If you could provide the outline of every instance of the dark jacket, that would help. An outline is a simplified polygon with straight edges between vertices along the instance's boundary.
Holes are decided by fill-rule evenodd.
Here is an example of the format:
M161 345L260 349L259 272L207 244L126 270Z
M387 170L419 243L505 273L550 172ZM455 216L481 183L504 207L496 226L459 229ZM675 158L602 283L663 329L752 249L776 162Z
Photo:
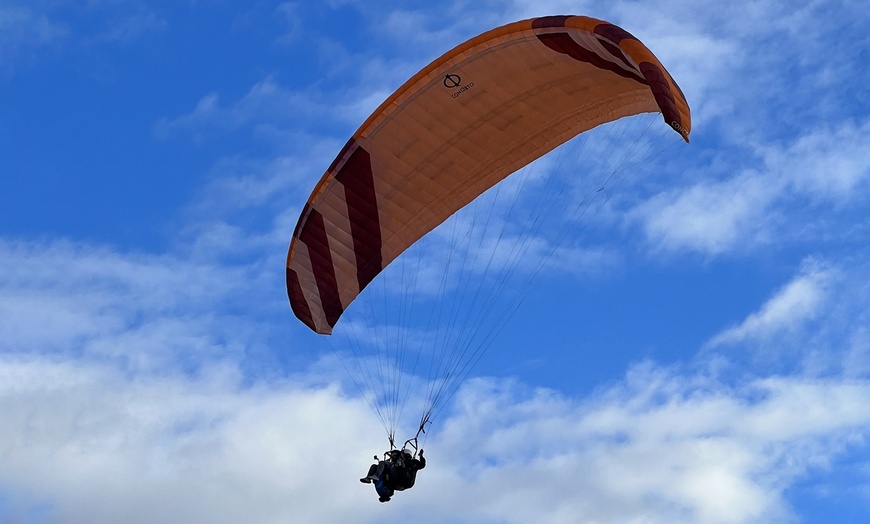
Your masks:
M421 456L418 458L411 457L410 453L403 452L394 459L394 490L401 491L413 487L415 483L417 471L425 468L426 462L425 458Z

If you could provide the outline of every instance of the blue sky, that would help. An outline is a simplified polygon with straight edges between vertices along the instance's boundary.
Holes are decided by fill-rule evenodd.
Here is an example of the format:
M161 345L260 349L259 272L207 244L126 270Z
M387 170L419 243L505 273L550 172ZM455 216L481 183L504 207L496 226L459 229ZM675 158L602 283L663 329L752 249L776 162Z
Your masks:
M0 521L33 523L154 522L407 522L589 522L676 523L865 522L870 508L870 329L870 214L870 91L870 13L857 1L778 2L446 0L436 6L374 0L274 1L0 0L0 463ZM288 306L283 282L286 250L303 201L347 138L393 89L442 52L487 29L526 17L568 13L592 16L618 24L646 42L676 78L693 108L692 144L670 150L656 171L634 175L571 235L530 290L513 318L428 433L428 465L415 488L382 505L357 479L385 443L383 430L327 345L294 318Z

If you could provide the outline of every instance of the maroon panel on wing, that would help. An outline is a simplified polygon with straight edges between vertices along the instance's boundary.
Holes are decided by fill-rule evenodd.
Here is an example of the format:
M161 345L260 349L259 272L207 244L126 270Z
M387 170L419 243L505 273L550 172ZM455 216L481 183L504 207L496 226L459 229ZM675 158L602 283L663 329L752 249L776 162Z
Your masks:
M576 60L589 63L599 68L610 71L620 76L632 79L646 85L646 80L641 76L630 72L609 61L602 58L594 52L588 50L572 39L570 35L566 33L549 33L536 36L543 44L557 52L565 54Z
M315 323L309 306L305 297L297 274L294 270L287 268L286 273L286 279L287 291L294 314L307 326L313 330L318 331Z
M532 23L533 29L556 28L560 28L565 27L565 23L567 19L571 18L571 16L561 15L555 15L553 16L548 16L535 19Z
M344 185L346 199L356 261L359 289L363 290L383 268L382 257L382 237L370 155L364 148L358 147L336 175L336 180Z
M662 70L657 66L648 62L644 62L639 65L641 71L647 80L653 95L666 122L673 126L674 122L682 127L683 123L680 114L676 106L675 100Z
M299 239L307 246L310 257L312 269L325 316L329 326L334 326L343 311L343 307L340 298L334 266L322 215L315 209L311 209L307 220L300 233Z

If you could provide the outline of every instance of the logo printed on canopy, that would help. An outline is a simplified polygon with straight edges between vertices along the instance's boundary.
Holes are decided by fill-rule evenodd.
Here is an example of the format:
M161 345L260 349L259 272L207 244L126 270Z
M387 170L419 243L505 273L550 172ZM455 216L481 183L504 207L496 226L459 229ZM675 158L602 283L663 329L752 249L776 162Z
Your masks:
M446 88L453 89L459 87L461 84L461 78L459 75L451 74L447 74L443 80L443 84Z

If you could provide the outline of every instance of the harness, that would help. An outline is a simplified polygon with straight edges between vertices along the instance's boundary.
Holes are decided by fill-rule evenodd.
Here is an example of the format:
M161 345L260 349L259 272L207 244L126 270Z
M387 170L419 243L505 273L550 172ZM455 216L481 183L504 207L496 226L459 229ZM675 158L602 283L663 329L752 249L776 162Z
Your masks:
M401 449L404 450L410 448L414 450L412 457L417 459L418 449L418 440L421 434L425 434L425 426L431 423L429 419L429 414L427 413L422 419L419 427L415 436L405 441ZM393 451L400 449L396 447L393 432L388 437L390 445L390 450L384 454L385 460L390 456Z

